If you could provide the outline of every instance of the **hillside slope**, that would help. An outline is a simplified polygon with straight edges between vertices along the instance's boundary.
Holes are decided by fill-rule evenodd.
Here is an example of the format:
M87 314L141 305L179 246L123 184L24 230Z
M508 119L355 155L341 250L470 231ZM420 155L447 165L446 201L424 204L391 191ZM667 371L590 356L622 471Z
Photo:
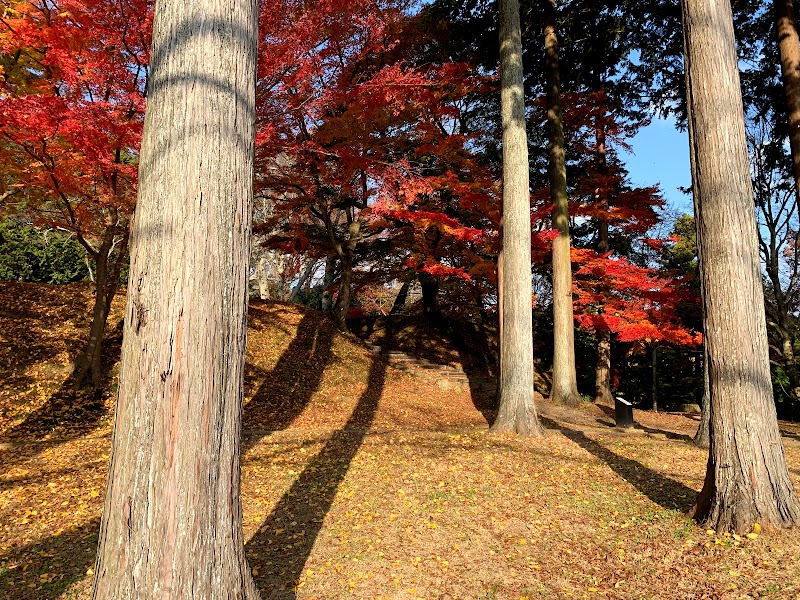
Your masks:
M339 334L325 314L294 304L255 302L250 306L245 391L244 430L267 431L290 428L333 429L344 427L433 427L485 423L467 391L443 391L432 381L420 379L393 368L354 337ZM106 352L107 384L101 394L72 390L67 380L74 357L80 352L88 329L92 300L88 286L80 284L61 286L0 282L0 427L0 440L37 439L109 433L116 386L125 296L116 297L109 321ZM360 401L374 404L369 411L356 410Z

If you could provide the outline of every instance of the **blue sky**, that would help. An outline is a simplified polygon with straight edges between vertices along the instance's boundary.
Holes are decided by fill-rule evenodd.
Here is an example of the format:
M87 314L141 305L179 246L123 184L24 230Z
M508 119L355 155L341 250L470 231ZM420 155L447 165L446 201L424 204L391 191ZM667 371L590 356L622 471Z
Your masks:
M658 183L670 207L683 213L692 213L692 203L690 195L681 192L678 187L690 187L691 181L689 158L688 133L679 131L675 128L675 121L671 119L654 119L650 125L641 129L637 135L629 142L632 147L633 154L621 153L620 158L626 163L633 185L646 186Z

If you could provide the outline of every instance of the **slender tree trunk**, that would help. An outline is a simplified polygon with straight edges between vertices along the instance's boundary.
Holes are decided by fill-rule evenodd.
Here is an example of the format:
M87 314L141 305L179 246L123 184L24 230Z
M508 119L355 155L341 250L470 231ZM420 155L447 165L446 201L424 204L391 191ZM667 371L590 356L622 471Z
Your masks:
M533 399L534 374L531 269L531 227L529 178L519 6L518 0L500 0L501 111L503 130L503 170L502 263L502 330L500 342L499 412L491 430L495 432L511 432L528 436L542 434Z
M703 364L704 389L701 404L701 418L700 423L693 439L694 444L703 448L708 448L710 444L710 401L709 378L707 354L704 345Z
M197 600L254 599L259 597L244 555L240 490L240 439L253 188L254 111L258 10L257 0L174 2L159 0L156 5L148 100L141 156L138 201L131 242L131 275L128 290L119 391L108 485L101 527L93 597L97 600L191 598Z
M95 293L92 322L86 347L82 355L76 361L72 376L76 386L81 387L89 383L94 390L101 389L103 382L102 353L104 336L111 304L118 288L120 268L124 259L127 246L127 226L121 229L115 222L107 227L100 248L94 253L95 267L94 281L95 285ZM118 235L123 236L116 257L112 256L114 249L114 242Z
M347 251L341 259L341 276L338 288L338 293L336 301L333 308L333 317L335 325L340 331L345 332L349 331L346 321L351 302L353 267L353 258Z
M657 344L653 343L652 345L651 358L651 403L653 412L658 412L658 394L657 363Z
M393 315L400 314L404 309L406 304L410 286L409 282L405 281L402 285L394 301L390 314Z
M334 282L334 274L336 266L336 256L330 256L326 258L325 267L325 271L323 279L323 285L324 289L321 302L321 310L324 312L329 312L332 308L332 295L331 288Z
M788 473L772 395L762 283L756 236L754 202L747 150L732 14L729 0L682 0L688 103L698 205L697 224L699 236L704 310L704 329L708 355L710 394L710 448L706 480L692 513L695 518L717 531L748 532L756 522L766 527L793 527L800 519L800 506Z
M796 193L800 199L800 39L795 18L794 0L774 0L774 5L782 78L786 100L790 147L793 163L793 172L796 184Z
M613 403L610 378L611 374L611 332L606 329L599 329L597 333L597 359L595 369L595 402L608 405ZM606 133L602 123L597 123L595 128L596 136L596 157L598 173L604 175L607 171ZM602 254L609 252L609 224L606 214L597 221L598 231L598 238L597 251ZM608 195L606 190L601 190L599 201L601 207L604 211L608 211Z
M290 302L295 302L299 293L306 285L309 279L316 272L318 261L314 260L309 262L303 271L296 285L291 292L289 299Z
M547 94L547 112L550 140L549 175L551 200L553 205L552 218L554 227L559 235L554 239L552 252L553 272L554 352L553 361L553 385L551 391L551 400L556 403L575 406L582 402L578 392L574 346L574 327L569 220L565 158L565 146L561 105L556 11L554 0L546 0L544 33L545 41L545 63Z

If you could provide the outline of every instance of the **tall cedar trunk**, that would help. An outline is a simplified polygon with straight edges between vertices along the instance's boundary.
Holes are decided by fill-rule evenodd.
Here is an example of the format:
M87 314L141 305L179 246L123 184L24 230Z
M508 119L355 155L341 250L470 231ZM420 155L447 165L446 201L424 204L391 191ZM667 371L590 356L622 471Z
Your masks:
M774 6L783 85L786 100L790 147L793 163L793 171L796 185L795 190L798 198L800 198L800 37L798 33L793 0L774 0ZM786 372L790 381L791 393L795 399L800 398L800 378L791 341L786 324L786 312L785 307L778 306L779 325L781 341L782 355ZM777 268L769 270L776 296L781 305L782 295Z
M796 193L800 199L800 38L795 17L793 0L774 0L774 6L783 85L786 100L790 147L793 161L793 172L796 184Z
M778 252L773 242L773 247L765 269L772 285L775 307L774 318L771 323L772 328L777 334L780 340L780 346L779 350L782 364L789 381L789 392L795 401L800 400L800 374L795 357L793 342L790 333L789 311L787 307L787 300L783 290L778 261Z
M503 203L502 230L502 330L500 340L499 411L491 430L495 432L511 432L526 436L542 434L533 399L533 382L534 378L531 273L531 238L529 172L525 113L519 5L518 0L500 0L501 111L503 131Z
M127 231L120 232L117 225L113 224L108 226L104 234L104 238L99 250L93 253L95 264L95 293L92 322L86 348L81 356L76 362L72 376L76 386L81 387L89 382L94 390L101 388L103 381L102 356L103 341L111 304L118 288L120 268L124 259L127 246ZM116 257L112 256L114 241L118 234L124 236Z
M551 392L551 400L557 404L578 405L581 399L578 393L574 345L574 326L569 221L565 157L565 145L561 105L556 12L554 0L546 0L544 17L545 61L549 134L549 169L550 195L553 206L552 217L554 227L559 233L553 241L552 255L553 269L553 308L554 330L553 381Z
M613 403L610 378L611 374L611 332L605 329L597 330L597 359L595 367L595 402L605 404ZM605 211L609 210L608 196L605 190L600 190L601 196L598 200L601 208L604 212L603 217L598 220L598 236L597 251L602 254L609 252L609 224ZM597 169L599 174L605 175L607 171L606 133L603 123L597 123L595 128L596 138L596 153Z
M753 193L750 175L730 0L682 0L688 99L698 208L696 217L700 244L701 276L704 310L704 328L708 356L710 400L710 450L705 484L691 513L700 521L719 531L750 532L755 522L768 527L788 527L800 520L800 506L788 473L772 395L763 294L757 243Z
M701 404L701 418L700 423L693 439L694 444L702 448L708 448L710 444L710 398L709 383L708 362L706 353L704 349L703 360L703 367L704 389Z
M344 332L348 331L346 320L351 301L353 268L353 257L346 251L340 261L341 265L341 275L338 288L338 294L333 309L333 317L335 325L340 331Z
M251 216L253 199L254 107L258 4L256 0L176 2L157 0L148 99L140 165L140 186L131 242L131 273L128 291L118 401L108 485L101 528L93 598L100 600L130 598L254 599L259 597L244 555L240 490L240 442Z
M696 445L702 448L710 448L710 434L711 408L707 345L704 336L703 343L703 394L701 402L701 420L693 440ZM700 214L700 208L699 188L696 182L698 178L696 164L695 145L690 141L694 139L693 119L688 119L688 130L690 142L690 166L693 194L693 204L695 216ZM700 259L700 249L702 244L701 233L695 218L696 243L698 254L698 269L701 281L703 265ZM684 42L684 64L688 64L688 56L686 52L686 46ZM701 284L701 300L704 293L704 288Z
M325 271L323 279L323 286L324 290L322 295L321 306L321 310L325 312L331 311L332 305L332 295L331 288L333 284L336 265L336 256L330 256L326 258L325 267Z

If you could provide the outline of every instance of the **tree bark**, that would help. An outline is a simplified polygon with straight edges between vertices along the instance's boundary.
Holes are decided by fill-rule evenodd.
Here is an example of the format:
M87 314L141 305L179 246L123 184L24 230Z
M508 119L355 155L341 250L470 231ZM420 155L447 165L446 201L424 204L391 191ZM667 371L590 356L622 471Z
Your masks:
M704 448L709 448L710 444L710 402L709 379L707 355L704 348L703 361L703 366L704 388L703 396L701 402L701 418L700 423L693 439L693 443L699 447Z
M693 153L704 311L704 329L708 357L710 392L710 451L705 482L691 515L716 531L748 532L755 523L774 528L794 526L800 518L800 506L788 473L772 395L762 283L757 243L753 192L749 169L732 14L729 0L682 0L688 103Z
M574 344L574 325L569 220L565 158L565 145L561 105L556 10L554 0L546 0L545 5L544 23L546 84L547 88L547 117L549 128L549 169L550 195L553 206L552 217L554 227L558 232L552 246L553 280L554 354L553 359L553 382L550 399L557 404L577 406L581 401L577 386Z
M611 332L606 329L597 330L597 359L595 369L595 402L606 405L613 404L613 398L611 390ZM602 123L597 123L595 128L596 136L596 157L598 173L604 175L607 171L606 133ZM606 214L597 221L598 231L598 238L597 249L600 254L608 253L610 248L609 239L609 224ZM605 190L600 190L599 204L604 211L608 210L608 196Z
M174 2L159 0L156 5L148 99L140 163L140 186L131 242L131 274L128 289L119 392L107 491L100 533L93 598L100 600L172 598L214 599L255 599L259 596L244 555L240 490L240 438L253 189L254 109L258 11L257 0Z
M322 294L321 305L321 310L324 312L329 312L332 308L332 295L331 288L334 282L334 275L336 264L336 256L330 256L326 258L325 267L325 271L323 279L323 285L324 289Z
M349 252L345 252L344 256L340 257L341 271L341 275L338 288L338 294L333 309L333 317L335 325L340 331L345 332L349 331L346 321L347 316L351 302L353 267L353 260Z
M120 269L124 260L128 239L127 225L123 226L121 231L119 224L115 222L108 225L104 233L101 245L92 255L95 261L95 273L93 277L95 288L93 315L87 345L83 353L76 361L72 376L76 387L81 387L89 383L94 390L99 390L103 385L102 351L104 337L111 305L118 288ZM119 248L115 248L115 240L122 235Z
M774 0L774 5L782 78L786 102L790 147L793 165L793 173L796 185L795 191L800 199L800 39L795 18L794 0Z
M525 113L519 5L518 0L500 0L501 111L503 131L503 184L502 249L502 330L500 343L499 412L491 430L495 432L511 432L526 436L542 434L533 399L534 381L531 266L531 238L529 172Z

